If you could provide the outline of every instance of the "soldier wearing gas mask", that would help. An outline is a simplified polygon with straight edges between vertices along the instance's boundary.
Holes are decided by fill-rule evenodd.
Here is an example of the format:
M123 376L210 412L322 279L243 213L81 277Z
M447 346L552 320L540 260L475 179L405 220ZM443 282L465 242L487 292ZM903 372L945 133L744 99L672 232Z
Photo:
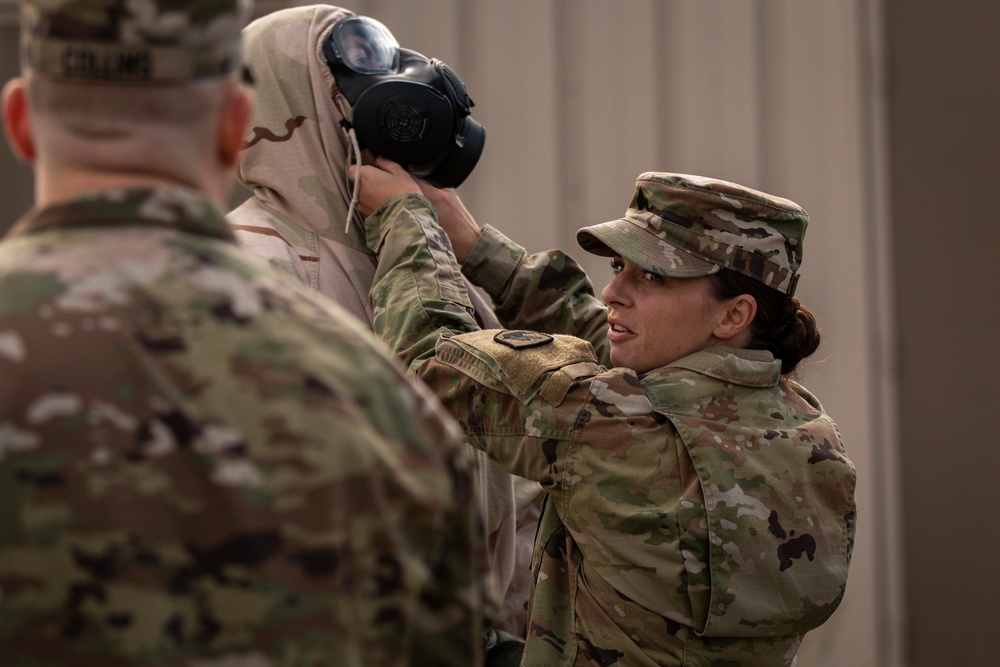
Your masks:
M401 48L385 26L371 18L356 16L338 21L323 44L323 53L334 74L340 93L337 99L346 118L345 127L354 130L360 142L376 154L388 157L405 166L411 174L441 188L458 187L473 170L482 152L485 140L485 129L469 116L473 103L460 79L448 65L436 59L429 59L414 51Z
M456 187L471 173L482 151L486 132L469 114L472 103L462 83L447 65L400 47L386 26L342 8L319 5L280 10L256 20L244 30L245 58L254 80L257 102L237 175L252 196L227 215L241 243L293 278L342 305L370 328L373 317L368 297L376 265L361 233L360 216L351 205L354 186L346 177L346 166L357 159L370 164L374 154L383 154L407 166L411 173L440 187ZM530 557L540 491L539 485L514 477L477 451L476 490L489 541L492 582L506 612L502 629L522 636ZM488 304L469 286L478 319L484 328L500 326Z
M468 177L482 153L486 131L468 115L472 104L463 84L447 65L402 48L383 24L339 7L319 5L280 10L259 19L245 29L247 60L259 101L239 164L238 179L254 195L228 215L242 242L315 290L329 296L370 325L371 313L367 296L375 265L356 226L348 222L357 215L351 206L354 185L345 178L346 165L358 159L370 163L373 155L384 155L407 166L414 175L440 187L456 187ZM492 317L489 306L480 299L474 304L483 317Z

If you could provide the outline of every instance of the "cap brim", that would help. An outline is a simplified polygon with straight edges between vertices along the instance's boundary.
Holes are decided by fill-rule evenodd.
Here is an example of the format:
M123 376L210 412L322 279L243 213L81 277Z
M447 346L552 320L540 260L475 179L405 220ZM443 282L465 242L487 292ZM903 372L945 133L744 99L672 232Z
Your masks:
M638 223L626 218L622 218L578 229L577 236L578 244L586 251L599 256L619 256L653 273L674 277L687 278L713 274L720 270L720 266L677 248L648 230L643 223Z

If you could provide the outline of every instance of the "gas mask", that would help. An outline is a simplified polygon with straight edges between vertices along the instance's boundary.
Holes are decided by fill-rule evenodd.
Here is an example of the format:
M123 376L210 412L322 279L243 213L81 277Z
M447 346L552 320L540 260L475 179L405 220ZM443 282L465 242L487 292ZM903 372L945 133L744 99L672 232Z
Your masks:
M436 59L428 59L420 53L401 48L389 30L382 24L368 17L352 16L337 22L323 43L323 52L349 110L345 108L345 130L353 129L361 147L399 163L411 174L437 187L457 187L469 176L481 155L485 139L485 129L470 117L472 102L463 83L447 65Z

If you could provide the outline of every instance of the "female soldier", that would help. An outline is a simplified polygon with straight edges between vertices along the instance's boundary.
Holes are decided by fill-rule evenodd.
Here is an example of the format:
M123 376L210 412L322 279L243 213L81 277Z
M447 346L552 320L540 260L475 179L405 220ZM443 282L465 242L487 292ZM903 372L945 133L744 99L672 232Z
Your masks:
M548 493L536 536L525 665L791 665L804 633L826 621L843 597L853 543L855 474L836 427L813 396L787 376L819 343L814 317L791 296L797 281L807 214L793 202L720 180L666 173L642 174L625 217L579 230L578 241L589 252L611 257L613 276L600 305L575 262L556 251L533 256L489 227L481 233L454 193L417 185L397 164L382 160L361 170L361 203L369 246L380 256L372 293L376 332L435 390L475 444L516 474L539 481ZM524 330L478 331L450 244L421 188L438 202L468 274L493 296L502 322ZM591 344L608 352L613 368L600 366Z

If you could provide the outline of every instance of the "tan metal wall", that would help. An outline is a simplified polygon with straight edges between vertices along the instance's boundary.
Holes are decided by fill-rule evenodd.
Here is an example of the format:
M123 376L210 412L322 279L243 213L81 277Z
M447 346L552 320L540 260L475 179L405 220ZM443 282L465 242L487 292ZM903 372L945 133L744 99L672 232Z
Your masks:
M913 667L996 665L997 602L1000 592L997 572L1000 463L1000 430L995 426L1000 407L1000 319L997 260L1000 249L1000 86L1000 52L996 35L1000 20L1000 3L966 1L943 3L933 0L887 0L887 41L892 58L891 187L895 232L894 263L897 268L902 421L901 426L904 521L907 595L911 610L909 640Z
M903 618L896 443L894 289L890 247L881 0L426 0L357 0L350 8L383 20L405 46L445 60L460 73L476 103L473 116L488 129L485 155L461 192L480 222L496 225L535 251L551 247L575 248L574 231L582 225L618 217L628 203L635 177L644 170L672 170L727 178L795 199L812 214L799 293L823 324L825 341L804 378L839 424L860 473L858 538L846 600L828 624L806 638L799 667L902 666ZM15 170L6 154L0 157L0 228L22 210L22 183L7 180ZM0 74L12 73L12 30L0 27ZM575 252L601 287L610 273L605 262ZM291 3L258 1L259 13Z
M697 0L605 2L601 0L409 1L369 0L353 7L386 22L404 45L452 63L467 84L477 105L472 115L487 127L487 145L481 164L461 190L478 219L506 231L532 249L575 248L574 231L582 225L618 217L628 204L635 177L644 170L669 170L718 176L794 198L812 214L800 293L824 326L825 341L804 379L836 419L860 471L858 539L847 596L830 623L806 638L799 667L886 666L901 664L902 617L893 406L891 301L885 194L879 16L874 2L767 0ZM600 286L610 274L605 262L577 253Z

